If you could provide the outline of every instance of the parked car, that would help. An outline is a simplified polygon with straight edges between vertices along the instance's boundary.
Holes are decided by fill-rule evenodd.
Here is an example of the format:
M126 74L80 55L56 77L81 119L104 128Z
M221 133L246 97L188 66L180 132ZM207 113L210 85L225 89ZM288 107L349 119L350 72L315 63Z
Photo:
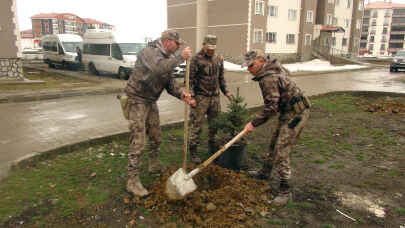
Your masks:
M186 70L186 62L184 62L182 63L174 69L173 76L176 78L184 78Z
M116 32L106 32L104 31L100 32L96 31L94 32L88 32L84 34L83 49L83 63L90 73L97 75L101 72L105 73L116 74L122 79L128 79L135 64L137 54L141 49L145 47L145 43L136 42L132 39Z
M393 61L390 65L390 72L397 72L399 68L400 69L405 69L405 50L401 50L397 52L395 56L393 56Z
M42 47L43 53L43 59L45 63L47 63L50 68L54 68L55 64L60 65L64 68L68 68L75 67L79 65L77 58L76 47L82 48L83 40L79 35L71 34L56 34L52 35L46 35L41 38Z

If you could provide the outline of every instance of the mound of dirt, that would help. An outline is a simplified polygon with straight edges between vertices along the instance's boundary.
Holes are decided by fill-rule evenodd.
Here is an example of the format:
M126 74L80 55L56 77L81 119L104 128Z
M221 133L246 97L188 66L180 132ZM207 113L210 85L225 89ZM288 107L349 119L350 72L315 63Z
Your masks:
M166 183L167 179L178 169L178 167L167 170L152 185L150 195L143 199L138 198L134 198L133 201L136 205L141 206L157 214L160 222L167 222L171 219L176 218L178 222L194 225L198 227L235 227L236 224L254 221L255 217L270 214L270 208L269 199L271 198L270 191L270 187L267 182L250 178L243 174L234 172L215 165L211 165L193 178L198 187L196 191L187 195L184 199L175 201L168 199L165 193ZM193 169L189 166L188 171Z
M368 105L364 107L364 110L370 112L378 112L393 113L397 114L398 113L405 113L405 104L392 102L379 102L377 103Z

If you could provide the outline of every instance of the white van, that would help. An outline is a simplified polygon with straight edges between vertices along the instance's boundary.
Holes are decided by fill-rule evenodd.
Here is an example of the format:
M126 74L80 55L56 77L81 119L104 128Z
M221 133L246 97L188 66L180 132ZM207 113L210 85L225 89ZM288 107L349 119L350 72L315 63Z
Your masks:
M113 74L117 74L122 79L128 79L135 64L137 54L141 49L145 47L144 43L136 42L129 37L125 37L115 32L102 32L94 31L92 32L88 32L84 34L83 49L83 63L88 69L90 73L97 75L101 72Z
M56 34L52 35L46 35L41 38L41 42L43 51L43 59L45 63L47 63L50 68L54 68L56 64L61 65L65 68L78 66L79 63L76 57L77 57L76 47L82 48L83 39L79 35L71 34Z

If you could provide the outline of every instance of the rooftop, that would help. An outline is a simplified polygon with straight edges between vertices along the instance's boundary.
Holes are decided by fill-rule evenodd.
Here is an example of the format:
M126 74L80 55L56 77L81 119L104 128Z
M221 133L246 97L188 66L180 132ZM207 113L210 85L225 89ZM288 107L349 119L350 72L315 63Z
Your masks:
M405 8L405 4L396 3L381 1L375 1L377 2L372 2L365 5L365 9L384 9L401 8Z

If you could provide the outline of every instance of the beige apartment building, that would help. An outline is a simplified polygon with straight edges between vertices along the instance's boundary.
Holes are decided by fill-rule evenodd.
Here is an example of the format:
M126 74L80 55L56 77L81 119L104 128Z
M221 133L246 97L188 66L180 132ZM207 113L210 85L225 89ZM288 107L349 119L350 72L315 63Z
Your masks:
M306 60L311 59L313 46L317 44L322 45L327 44L341 52L358 52L359 46L363 0L208 0L207 8L208 14L206 33L218 35L218 52L229 58L240 60L243 53L252 49L261 49L285 61ZM198 0L167 0L168 20L168 28L177 30L192 47L197 48L196 38L200 23L197 13ZM324 37L329 37L330 42L313 42L325 33Z
M2 0L0 3L0 69L0 80L7 79L23 79L22 62L21 58L19 58L21 53L20 42L20 36L17 19L17 15L16 0Z
M375 56L385 56L397 53L397 51L405 48L404 44L405 36L405 4L392 3L391 1L379 1L370 3L365 6L361 36L361 46L360 55L367 54Z

